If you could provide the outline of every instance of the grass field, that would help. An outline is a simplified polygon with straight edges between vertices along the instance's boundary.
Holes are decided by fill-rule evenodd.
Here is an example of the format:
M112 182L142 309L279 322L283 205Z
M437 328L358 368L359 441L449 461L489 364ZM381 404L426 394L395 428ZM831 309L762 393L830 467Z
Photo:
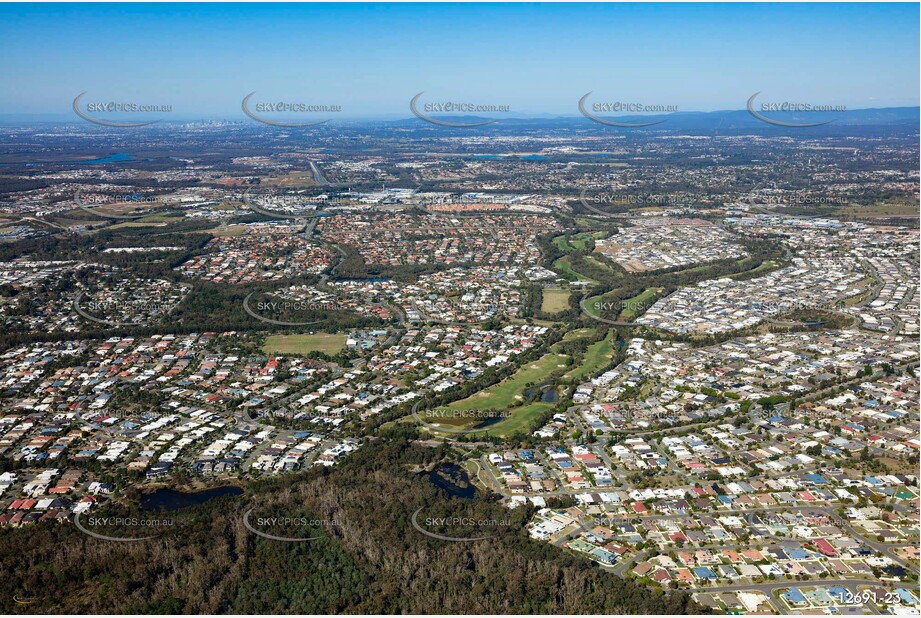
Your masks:
M569 341L581 338L590 336L594 329L586 328L581 328L579 329L575 329L570 331L565 334L562 340L565 341Z
M246 231L246 226L237 224L232 224L228 225L224 225L207 230L206 232L219 237L233 237L242 235Z
M346 334L315 333L315 334L279 335L268 336L262 348L266 354L299 354L304 355L313 351L322 352L331 355L338 353L345 346Z
M562 257L554 262L553 267L557 269L561 272L562 276L571 281L593 281L574 270L571 265L567 257Z
M853 296L843 299L846 307L854 307L852 306L863 304L869 300L873 285L875 281L874 277L869 276L856 283L853 287L864 291Z
M510 409L510 416L491 425L488 430L473 432L470 436L477 436L490 435L500 437L507 437L519 431L525 433L529 432L539 416L552 408L553 404L541 402L535 402ZM447 420L437 423L432 419L426 418L425 414L420 414L421 418L430 423L438 424L455 429L461 429L467 427L474 429L479 422L475 420L461 421L455 419ZM439 435L450 435L447 433L440 433L435 429L431 429L432 433ZM413 420L411 416L403 417L409 421Z
M585 311L590 315L594 317L599 317L599 311L594 309L594 303L603 301L604 294L590 297L586 298L583 306L585 307Z
M594 240L598 240L606 236L608 232L602 231L596 231L598 232L582 233L573 236L570 242L571 245L580 250L585 250L589 239Z
M567 238L565 235L561 235L554 238L553 243L556 247L562 251L567 252L571 250L571 246L567 240Z
M869 205L864 205L852 204L838 209L834 214L862 218L887 217L918 217L918 204L906 201L894 202Z
M142 216L146 219L151 219L157 216L162 216L168 208L164 208L162 204L159 205L145 202L113 202L94 206L90 203L86 208L100 216L108 216L112 215L123 216Z
M612 329L603 340L592 344L588 347L581 365L566 374L563 378L581 380L596 373L613 359L614 333Z
M656 296L662 292L662 288L648 288L639 294L623 301L623 309L620 314L618 319L629 321L633 320L638 316L645 312L653 303Z
M143 217L139 219L115 224L103 229L109 230L114 229L144 227L166 227L167 224L177 222L184 219L180 216L170 216L163 214L156 214Z
M694 274L707 271L713 268L713 264L703 264L698 266L677 271L675 274ZM735 261L739 269L743 269L747 268L745 263L748 261L753 261L751 257L744 257ZM754 272L752 271L743 270L742 272L731 274L733 275L720 275L720 277L726 277L741 276L743 273Z
M594 317L601 317L605 319L614 319L611 309L606 307L597 309L595 307L595 302L614 302L605 299L606 296L614 298L619 290L616 289L599 295L588 297L584 303L585 311L590 315Z
M592 255L586 255L585 260L601 268L610 272L617 272L611 265L599 259Z
M533 424L539 416L553 407L550 403L535 402L530 404L516 408L512 410L513 414L508 418L502 420L491 426L489 430L481 433L500 437L506 437L520 431L524 433L529 433Z
M589 239L597 240L605 237L609 233L605 231L600 231L596 232L583 232L570 236L562 235L553 239L554 244L562 251L569 252L575 249L581 250L585 250Z
M557 288L543 288L541 310L546 313L555 313L569 309L568 300L571 294L568 290Z
M729 278L733 278L733 279L745 276L746 278L763 274L778 267L778 263L773 260L765 260L756 268L740 273L729 275Z
M531 383L537 384L554 371L566 366L567 356L551 352L539 359L522 367L514 374L508 378L488 388L465 399L451 403L447 407L453 410L491 409L502 410L518 403L524 398L521 394L526 384Z
M311 170L305 171L292 171L285 175L276 177L262 177L261 184L267 186L290 187L309 187L315 185L315 181Z
M537 401L520 406L524 399L523 392L527 384L538 385L553 372L565 367L569 357L552 350L535 361L523 366L514 374L505 380L469 397L446 405L442 409L454 411L479 410L507 410L511 415L490 425L489 429L471 435L488 435L506 437L518 432L529 432L540 416L554 407L553 403ZM614 335L612 330L604 340L590 345L581 365L566 375L581 377L595 373L609 362L613 355ZM483 423L480 417L459 417L438 419L436 415L427 419L424 411L419 414L427 422L455 429L464 428L475 428ZM569 341L591 335L595 330L586 328L569 331L562 340ZM400 420L412 423L412 416Z
M553 320L545 320L530 318L526 319L518 318L510 318L509 322L513 324L531 324L533 325L550 327L557 323Z

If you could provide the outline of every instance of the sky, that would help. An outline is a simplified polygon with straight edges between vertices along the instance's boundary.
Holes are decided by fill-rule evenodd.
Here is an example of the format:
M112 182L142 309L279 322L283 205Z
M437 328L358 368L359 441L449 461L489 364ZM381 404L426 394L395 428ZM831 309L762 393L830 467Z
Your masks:
M591 102L621 102L675 106L680 111L741 110L752 93L762 92L758 100L844 105L849 109L919 105L919 4L540 4L103 4L0 4L0 53L3 81L0 91L0 114L67 114L76 95L87 91L86 100L171 105L173 117L244 118L239 103L249 92L258 92L253 100L341 106L340 117L409 117L409 99L424 90L423 102L453 102L507 106L515 114L576 115L578 99L592 91Z

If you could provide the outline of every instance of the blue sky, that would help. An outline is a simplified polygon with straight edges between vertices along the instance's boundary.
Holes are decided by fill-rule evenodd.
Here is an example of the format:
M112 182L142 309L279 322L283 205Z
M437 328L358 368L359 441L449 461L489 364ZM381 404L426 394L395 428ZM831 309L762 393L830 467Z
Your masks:
M681 111L742 110L749 95L762 90L764 100L846 105L849 109L919 105L919 5L911 4L525 4L186 4L1 4L0 9L3 85L0 89L0 113L68 113L74 96L86 90L90 99L173 105L174 115L241 118L240 101L248 92L257 91L257 100L342 105L342 116L409 115L408 101L417 92L426 91L426 99L504 105L520 113L576 114L578 98L593 90L592 101L624 101L677 106Z

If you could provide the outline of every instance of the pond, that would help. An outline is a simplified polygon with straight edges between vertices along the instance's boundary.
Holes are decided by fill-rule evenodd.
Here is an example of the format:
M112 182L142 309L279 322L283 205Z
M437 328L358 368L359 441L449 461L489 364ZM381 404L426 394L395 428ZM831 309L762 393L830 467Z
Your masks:
M469 477L465 470L456 464L444 464L435 468L429 475L429 481L436 486L452 496L464 499L473 499L477 492L475 486L470 482Z
M164 510L171 511L203 504L211 499L226 496L238 496L244 493L241 488L233 486L226 486L193 493L187 493L165 488L141 495L141 505L144 510L151 511Z
M559 393L549 385L544 385L526 389L522 392L525 398L529 399L537 393L541 394L538 401L546 403L555 403L559 401Z

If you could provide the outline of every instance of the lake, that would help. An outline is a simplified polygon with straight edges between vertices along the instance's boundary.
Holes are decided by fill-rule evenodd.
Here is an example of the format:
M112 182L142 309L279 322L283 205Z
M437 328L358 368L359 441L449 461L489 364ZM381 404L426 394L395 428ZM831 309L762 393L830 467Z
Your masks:
M114 153L107 157L94 159L85 161L81 163L90 164L99 164L116 163L129 161L133 161L134 157L130 154L126 153Z
M244 493L241 488L233 486L225 486L194 493L185 493L170 489L160 489L141 495L141 505L144 510L151 511L163 510L172 511L202 504L212 499L225 496L238 496Z
M24 165L28 166L43 165L59 165L82 164L102 164L126 162L135 160L132 154L126 153L115 153L106 157L87 160L71 160L49 161L31 161L8 163L0 163L0 166L4 166Z

